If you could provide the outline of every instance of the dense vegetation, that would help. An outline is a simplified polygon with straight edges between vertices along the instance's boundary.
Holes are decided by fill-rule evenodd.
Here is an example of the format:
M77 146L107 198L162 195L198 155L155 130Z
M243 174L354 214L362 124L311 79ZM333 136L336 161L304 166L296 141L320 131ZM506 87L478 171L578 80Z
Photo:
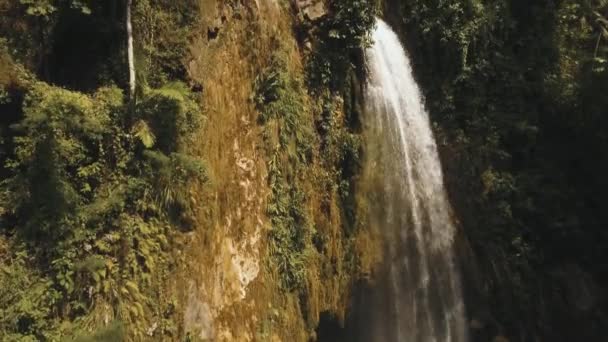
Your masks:
M132 6L137 84L134 95L128 91L126 0L0 0L0 336L1 341L72 340L92 341L154 338L173 341L185 335L175 294L167 285L181 261L176 240L197 226L197 211L205 209L192 192L208 184L207 168L191 146L205 139L203 97L214 92L189 78L187 65L194 46L193 36L202 34L215 53L223 48L221 39L231 20L248 21L243 45L254 49L258 40L268 40L272 51L249 51L240 55L257 73L248 98L238 109L254 106L267 175L268 267L278 275L276 288L283 295L294 297L308 332L314 330L322 309L335 316L355 278L366 271L358 245L365 218L356 190L363 151L360 122L362 82L366 76L363 54L380 0L327 0L324 15L314 20L293 17L292 27L274 37L263 36L255 1L136 0ZM608 135L605 113L608 103L608 2L601 0L407 0L384 0L380 7L400 33L411 54L417 78L425 94L444 162L447 183L464 238L474 253L461 252L469 315L476 323L471 335L483 342L501 334L512 340L600 340L607 323L608 237L603 195L608 189ZM200 29L201 6L232 8L219 13L212 26ZM282 319L272 310L266 310L264 323ZM280 1L280 10L292 14L291 2ZM590 294L580 304L578 287ZM294 34L299 45L290 44Z
M194 227L198 210L192 185L208 180L203 162L191 154L193 143L201 139L204 108L199 107L201 86L187 77L186 63L199 21L199 5L209 5L203 1L134 0L131 10L135 48L136 92L129 92L126 1L24 0L0 2L0 108L1 112L0 187L0 340L76 340L90 341L193 338L183 330L176 294L168 289L180 261L175 240ZM355 201L353 184L361 148L356 120L357 100L351 96L360 85L356 80L361 71L361 48L373 23L374 6L368 1L331 1L326 16L304 35L316 42L310 53L306 75L294 66L287 40L273 39L275 52L252 86L251 100L257 109L268 161L268 185L271 191L268 208L270 257L269 266L280 274L279 291L300 297L301 312L311 332L316 325L311 284L323 277L347 287L351 275L357 272L354 258ZM319 205L334 222L311 216L312 188L321 189ZM342 243L330 239L341 239L340 208L335 209L334 193L344 206L350 232ZM237 3L227 2L237 20L244 20ZM308 88L318 94L318 101L308 97ZM303 21L294 25L306 30L310 22ZM334 287L320 292L338 291L344 287ZM320 267L322 274L313 274L314 267ZM335 249L343 243L348 252ZM257 20L248 13L245 20ZM280 6L289 11L289 3Z
M267 66L255 79L253 100L260 113L258 120L263 127L263 136L268 162L268 182L271 192L267 213L270 219L269 245L272 265L280 275L280 291L297 295L300 310L308 329L314 330L318 323L320 310L335 316L344 316L345 307L335 307L337 302L347 302L353 282L366 271L367 261L361 259L374 252L370 244L365 252L355 245L362 232L355 185L360 166L362 148L359 122L360 98L353 95L360 91L361 84L358 77L362 72L362 48L368 44L368 34L374 24L375 5L370 1L330 1L327 14L314 24L305 20L295 22L296 30L300 30L300 44L310 40L314 42L303 58L304 70L296 69L290 61L289 48L283 40L273 40L273 53Z
M473 319L483 315L497 331L517 340L537 335L552 340L599 340L605 323L606 303L601 300L601 291L591 290L595 299L588 307L577 306L573 298L576 286L606 288L606 267L608 239L605 228L608 218L604 209L608 161L607 157L606 94L608 87L607 2L598 0L468 1L406 1L398 4L387 1L387 15L406 33L404 37L414 60L417 77L426 94L428 107L436 124L452 198L479 261L485 282L484 289L472 295L474 302L485 296L489 297L491 314L472 312Z
M172 299L164 295L165 281L175 265L171 240L176 231L190 229L192 212L188 183L206 181L202 161L187 154L185 147L202 124L202 115L195 96L181 80L185 75L180 59L186 54L187 30L194 18L175 13L195 14L194 3L173 4L160 1L138 1L134 9L136 34L146 38L139 39L137 68L139 76L137 96L129 98L124 91L126 68L123 4L119 2L39 1L0 2L3 14L0 25L2 140L2 180L0 191L1 232L0 245L0 337L3 341L24 340L56 340L61 336L89 340L118 340L123 333L140 340L143 335L177 336ZM118 322L92 336L88 333L112 321ZM187 10L169 11L176 6L191 6Z

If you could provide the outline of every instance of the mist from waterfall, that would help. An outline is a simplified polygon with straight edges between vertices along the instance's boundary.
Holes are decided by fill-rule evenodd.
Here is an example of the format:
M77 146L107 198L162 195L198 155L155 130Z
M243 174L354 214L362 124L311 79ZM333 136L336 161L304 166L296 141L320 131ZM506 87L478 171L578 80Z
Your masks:
M366 155L365 170L373 184L370 205L371 224L379 231L384 243L384 263L377 277L374 288L363 301L366 318L357 324L358 340L392 342L443 341L462 342L467 340L466 322L460 280L455 264L453 247L456 231L443 181L443 175L436 145L421 93L415 81L409 59L397 36L386 23L379 19L372 36L374 44L366 50L366 60L369 74L365 97L364 131L366 138Z

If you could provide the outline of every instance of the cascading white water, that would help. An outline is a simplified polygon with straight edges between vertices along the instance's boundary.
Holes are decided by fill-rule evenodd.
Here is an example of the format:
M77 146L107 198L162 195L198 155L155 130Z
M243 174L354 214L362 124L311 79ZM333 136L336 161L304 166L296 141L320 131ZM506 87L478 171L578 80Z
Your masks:
M420 91L414 79L410 62L397 36L386 23L379 19L373 35L373 45L365 51L369 75L365 98L366 106L364 120L367 148L366 171L374 181L371 221L381 233L385 244L385 263L374 290L366 302L367 320L361 340L410 342L423 341L442 341L463 342L467 340L466 322L459 276L455 265L453 248L455 229L446 192L444 188L442 171L435 141Z

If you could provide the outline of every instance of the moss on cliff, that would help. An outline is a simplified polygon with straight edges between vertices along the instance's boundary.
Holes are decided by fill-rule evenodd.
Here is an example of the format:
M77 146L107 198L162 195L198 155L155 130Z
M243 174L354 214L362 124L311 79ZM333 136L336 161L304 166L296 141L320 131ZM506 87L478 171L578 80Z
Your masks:
M305 83L308 76L303 66L305 58L293 34L295 22L290 8L262 1L258 6L217 7L217 13L208 19L209 26L217 25L217 36L212 39L204 37L194 44L194 58L189 71L203 86L205 93L203 106L209 118L200 150L210 168L212 185L201 191L202 210L198 229L190 245L194 256L187 275L197 274L198 282L183 296L191 304L194 296L200 308L208 307L210 326L201 325L194 319L186 324L193 334L203 337L212 335L219 339L266 340L308 340L314 337L321 312L330 312L343 319L350 299L350 289L356 280L368 273L374 261L374 244L366 231L348 223L347 217L359 214L355 209L345 210L344 202L356 202L349 185L355 173L359 150L358 135L347 121L342 98L326 90L323 95L313 98ZM244 282L239 278L248 272L232 262L240 258L253 265L255 277ZM226 249L226 240L240 247L232 250L226 260L216 260ZM223 278L226 283L217 283L216 277ZM239 282L233 290L231 282Z
M374 237L365 227L365 205L355 196L359 181L361 146L357 115L358 76L352 64L360 63L360 47L373 20L369 1L354 1L358 11L352 12L343 2L330 1L327 14L314 24L320 30L304 33L315 42L312 52L300 38L305 26L289 3L269 1L137 1L133 11L138 97L128 104L120 88L127 86L122 1L93 2L59 1L0 1L3 16L0 26L0 86L1 132L1 144L0 239L0 338L8 340L29 339L128 340L269 340L302 341L314 339L321 313L344 320L354 282L369 275L379 255ZM312 84L319 76L335 78L338 82ZM323 61L324 70L312 61Z

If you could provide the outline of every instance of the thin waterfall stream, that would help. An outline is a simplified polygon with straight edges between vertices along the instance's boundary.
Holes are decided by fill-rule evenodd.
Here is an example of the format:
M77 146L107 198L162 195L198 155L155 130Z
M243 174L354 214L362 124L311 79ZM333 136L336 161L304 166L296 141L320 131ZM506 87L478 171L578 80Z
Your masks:
M368 155L365 166L374 181L371 208L371 222L381 233L384 245L385 260L374 289L365 301L366 322L358 325L360 339L368 341L395 341L399 342L434 341L465 342L467 338L465 313L459 276L455 263L453 247L456 230L451 214L451 209L444 186L442 170L436 144L420 90L415 81L409 59L397 36L386 23L379 19L373 35L373 44L365 52L370 78L366 86L364 122Z

